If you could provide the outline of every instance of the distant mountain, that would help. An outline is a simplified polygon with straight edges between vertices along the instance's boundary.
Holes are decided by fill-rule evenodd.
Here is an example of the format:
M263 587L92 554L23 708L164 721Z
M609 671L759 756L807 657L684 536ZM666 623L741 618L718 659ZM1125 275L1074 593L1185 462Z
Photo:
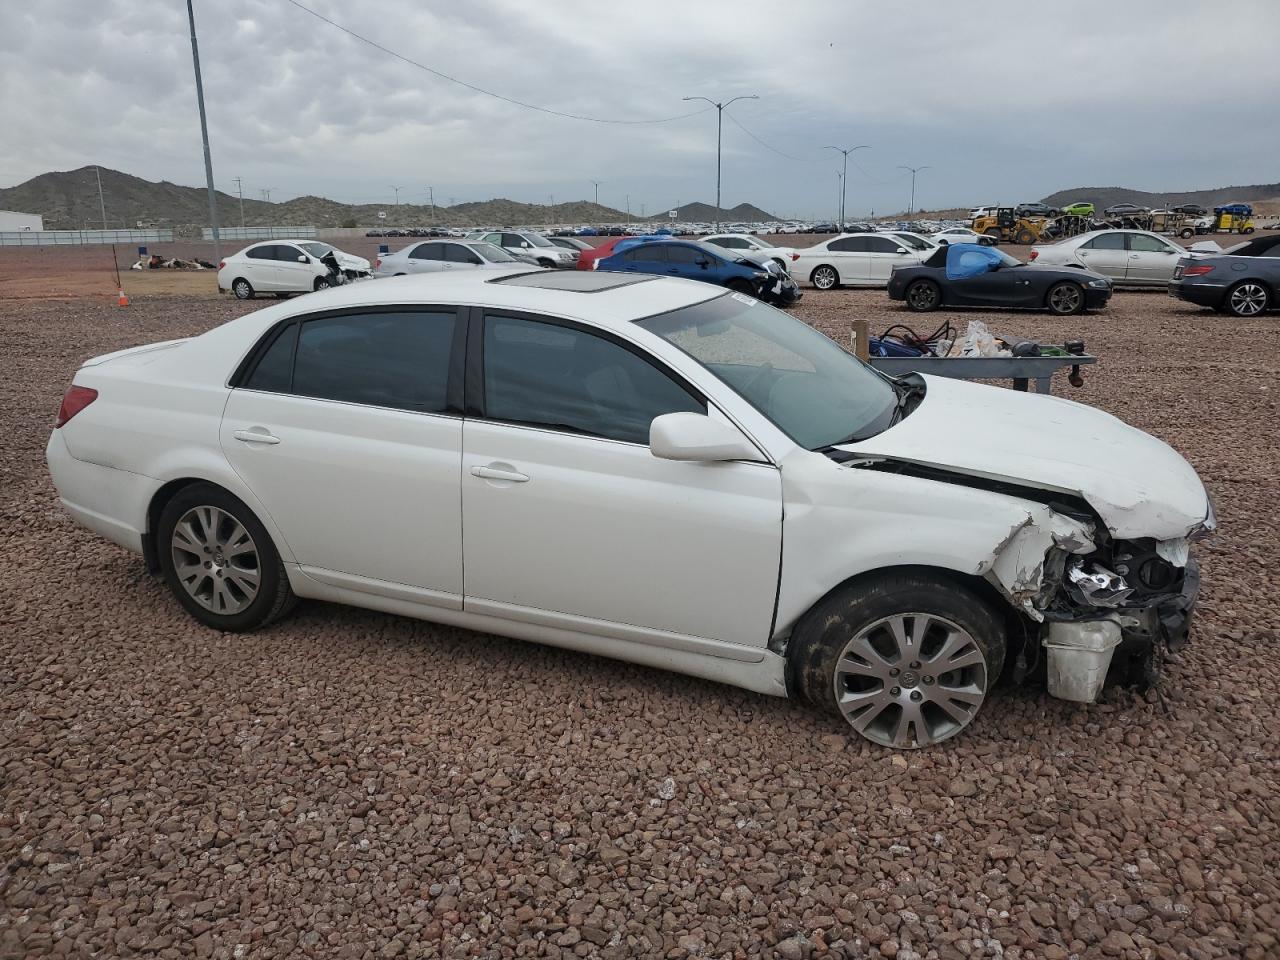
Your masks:
M677 218L670 218L669 210L648 216L646 220L655 221L673 219L679 222L702 223L714 223L717 218L715 205L697 202L677 206ZM722 223L729 222L754 223L769 222L777 219L771 214L749 203L742 203L732 208L723 208L719 219Z
M1143 206L1158 207L1168 204L1194 203L1208 208L1236 201L1249 202L1271 200L1280 198L1280 183L1273 183L1189 191L1150 192L1118 187L1083 187L1057 192L1043 198L1043 202L1055 207L1074 202L1092 202L1100 210L1119 203L1131 203Z
M277 203L245 198L242 206L245 225L393 227L434 225L464 227L533 224L599 224L624 223L642 219L618 210L584 201L548 205L530 204L504 199L459 204L452 207L409 204L346 204L320 197L306 196ZM205 188L182 186L165 181L153 182L104 167L100 171L107 226L132 228L140 224L181 227L208 224L208 202ZM90 166L71 171L45 173L12 188L0 189L0 209L42 214L47 229L99 228L103 226L95 169ZM241 206L238 197L220 191L216 193L219 221L222 226L238 226L241 222ZM722 221L758 222L774 219L771 215L748 203L724 210ZM709 223L715 219L715 207L701 203L689 203L680 208L680 220ZM668 219L665 211L647 219L655 221Z

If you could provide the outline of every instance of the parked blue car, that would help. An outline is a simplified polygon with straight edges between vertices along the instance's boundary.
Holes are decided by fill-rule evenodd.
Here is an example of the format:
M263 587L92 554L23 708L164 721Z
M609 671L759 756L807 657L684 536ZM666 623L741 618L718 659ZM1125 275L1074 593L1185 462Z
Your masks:
M597 262L597 269L624 272L637 272L680 277L714 283L780 306L788 306L800 301L802 294L796 283L785 270L774 262L764 263L744 257L727 257L725 249L698 242L668 239L644 241L636 242L621 249L625 241L608 257Z

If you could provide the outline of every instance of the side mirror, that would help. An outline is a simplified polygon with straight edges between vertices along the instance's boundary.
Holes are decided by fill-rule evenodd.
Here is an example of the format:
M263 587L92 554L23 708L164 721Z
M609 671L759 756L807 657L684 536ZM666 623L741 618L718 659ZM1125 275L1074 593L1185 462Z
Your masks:
M909 252L904 248L899 247L895 251L897 255L905 255Z
M305 255L300 254L297 259L299 263L308 263L310 262L309 258Z
M657 458L682 461L714 462L737 460L759 461L761 457L756 447L734 427L701 414L685 412L661 415L652 421L650 431L650 451Z

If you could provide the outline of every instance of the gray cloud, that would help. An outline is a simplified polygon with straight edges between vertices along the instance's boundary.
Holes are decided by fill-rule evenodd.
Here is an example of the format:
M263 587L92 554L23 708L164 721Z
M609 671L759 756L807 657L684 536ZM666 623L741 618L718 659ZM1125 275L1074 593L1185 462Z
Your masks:
M1028 199L1074 184L1109 184L1171 190L1273 180L1280 134L1272 120L1280 63L1271 45L1280 33L1280 6L1269 0L1236 0L1229 7L1158 0L1032 5L1016 0L975 3L733 2L613 4L584 0L537 4L482 0L445 5L402 0L362 4L309 0L322 13L407 56L496 92L563 111L614 118L661 117L689 111L681 96L759 94L731 111L757 137L800 160L774 154L727 120L724 131L725 205L748 199L785 214L825 216L836 208L838 158L825 144L870 143L850 171L850 210L905 208L909 183L898 164L931 164L918 181L918 204L943 205ZM406 201L421 202L431 185L438 201L508 197L535 202L589 198L592 178L602 180L601 202L651 210L714 195L715 113L658 125L617 126L567 120L517 108L434 77L360 43L281 0L199 0L196 5L216 179L224 190L242 176L248 193L273 186L273 200L310 192L358 202L391 201L393 183ZM43 171L99 163L151 178L198 184L203 176L185 10L181 3L45 0L39 4L7 4L1 36L0 185L11 185Z

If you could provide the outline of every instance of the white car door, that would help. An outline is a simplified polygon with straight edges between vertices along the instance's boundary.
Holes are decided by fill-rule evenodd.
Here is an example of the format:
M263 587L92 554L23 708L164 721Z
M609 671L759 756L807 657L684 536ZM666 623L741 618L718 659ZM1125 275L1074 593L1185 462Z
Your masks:
M865 237L868 275L868 280L875 285L887 285L894 266L913 264L919 262L919 258L911 254L906 244L897 237L889 236Z
M314 289L314 282L319 273L312 257L300 248L291 244L276 244L274 248L278 290L292 292L308 292Z
M357 590L460 609L462 600L460 465L462 433L460 368L450 363L455 336L461 330L456 307L368 308L288 322L231 391L220 428L220 444L231 465L265 506L304 572L324 582Z
M1129 237L1128 263L1126 277L1127 282L1134 282L1160 284L1170 281L1178 261L1186 252L1183 248L1161 238L1147 233L1131 233Z
M1087 240L1077 248L1076 257L1086 268L1121 282L1125 280L1128 265L1125 233L1118 231L1100 233Z
M243 274L255 291L264 292L272 292L280 290L280 280L276 264L275 244L260 244L246 250L244 254L244 265Z
M841 283L855 285L866 285L869 280L870 270L867 253L867 236L852 236L836 238L826 243L826 254L824 261L835 267L839 275Z
M706 410L705 401L659 366L605 334L560 321L489 312L471 350L482 344L483 374L469 382L468 409L481 408L484 416L468 417L464 431L463 502L466 610L704 652L729 644L760 648L768 642L776 594L782 527L780 474L768 463L694 463L657 459L648 448L649 423L662 413Z

